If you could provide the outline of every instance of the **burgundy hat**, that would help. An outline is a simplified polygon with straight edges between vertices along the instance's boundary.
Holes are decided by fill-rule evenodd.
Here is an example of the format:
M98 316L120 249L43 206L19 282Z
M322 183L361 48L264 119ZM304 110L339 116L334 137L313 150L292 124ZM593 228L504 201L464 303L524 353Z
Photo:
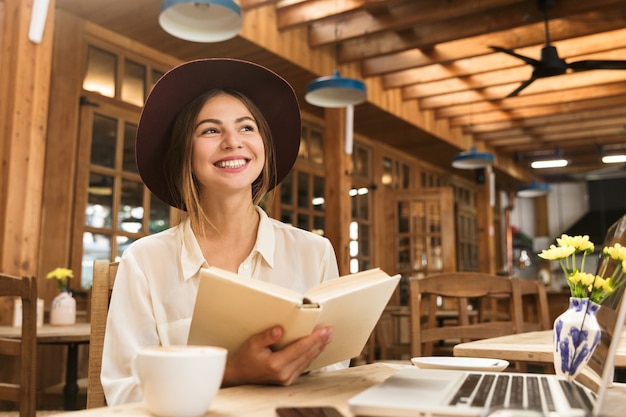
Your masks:
M214 88L237 90L249 98L259 109L266 119L271 132L276 164L274 177L270 183L270 189L282 181L291 169L297 157L301 138L301 126L300 111L296 95L290 84L277 74L266 68L250 62L233 59L210 58L187 62L170 70L158 80L147 98L138 125L136 139L136 161L139 173L146 186L160 199L172 206L184 209L178 190L171 190L167 180L168 174L165 167L165 155L169 148L174 122L183 107L200 95ZM270 174L274 174L274 169L270 168Z

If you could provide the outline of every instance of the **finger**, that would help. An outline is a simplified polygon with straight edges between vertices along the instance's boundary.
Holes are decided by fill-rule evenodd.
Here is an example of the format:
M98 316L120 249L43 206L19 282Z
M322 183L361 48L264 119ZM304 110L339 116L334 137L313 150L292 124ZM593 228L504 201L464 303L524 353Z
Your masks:
M330 326L318 329L308 336L300 339L273 355L271 359L273 363L272 368L281 370L278 375L280 380L275 382L285 385L290 384L308 368L312 361L319 356L319 355L332 340L332 329Z

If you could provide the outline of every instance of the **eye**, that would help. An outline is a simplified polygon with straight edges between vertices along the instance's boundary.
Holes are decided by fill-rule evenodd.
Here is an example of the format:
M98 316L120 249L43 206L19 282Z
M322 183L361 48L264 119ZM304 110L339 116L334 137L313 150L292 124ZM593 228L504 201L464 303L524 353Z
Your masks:
M200 131L201 135L210 135L218 133L219 131L217 128L213 127L208 127Z
M240 129L242 131L249 132L253 132L256 130L254 125L248 124L244 124L246 125L242 125Z

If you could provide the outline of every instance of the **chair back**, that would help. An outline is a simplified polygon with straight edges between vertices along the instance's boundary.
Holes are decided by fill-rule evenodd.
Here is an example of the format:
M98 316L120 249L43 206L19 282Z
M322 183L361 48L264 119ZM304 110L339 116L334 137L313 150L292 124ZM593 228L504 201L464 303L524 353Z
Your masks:
M0 354L14 357L18 359L19 367L19 383L7 382L0 383L0 399L18 404L20 417L34 417L36 413L36 387L37 317L37 280L33 277L19 277L6 274L0 274L0 297L21 298L22 306L21 338L0 338Z
M432 356L434 344L441 341L450 340L470 341L516 333L521 326L513 299L519 295L513 292L513 286L510 278L475 272L456 272L430 275L422 278L413 277L409 278L411 319L411 356ZM437 320L438 305L453 300L457 310L456 321L448 320L443 324ZM483 311L476 312L484 302L491 299L495 300L498 305L504 305L506 309L496 316L492 314L490 320L485 322Z
M514 287L514 291L518 292L521 298L520 307L517 312L521 318L521 327L518 332L526 332L533 331L548 330L552 328L552 323L550 323L549 308L546 289L542 282L525 279L517 277L512 277L511 279Z
M102 365L102 357L105 331L110 297L118 267L118 263L105 260L94 260L92 288L91 291L91 330L89 350L87 402L86 407L89 408L104 407L106 403L100 377Z
M409 359L411 351L407 335L405 343L402 332L404 321L408 322L410 319L410 312L406 306L398 306L388 305L385 309L375 327L374 332L374 339L375 345L374 356L370 362L377 360L388 360Z

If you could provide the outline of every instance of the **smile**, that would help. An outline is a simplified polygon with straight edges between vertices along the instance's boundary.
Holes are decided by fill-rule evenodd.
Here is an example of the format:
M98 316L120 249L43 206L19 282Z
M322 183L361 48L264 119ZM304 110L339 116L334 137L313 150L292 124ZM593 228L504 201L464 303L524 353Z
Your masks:
M243 166L249 162L245 159L234 159L236 160L232 160L220 161L215 164L216 167L223 168L238 168Z

